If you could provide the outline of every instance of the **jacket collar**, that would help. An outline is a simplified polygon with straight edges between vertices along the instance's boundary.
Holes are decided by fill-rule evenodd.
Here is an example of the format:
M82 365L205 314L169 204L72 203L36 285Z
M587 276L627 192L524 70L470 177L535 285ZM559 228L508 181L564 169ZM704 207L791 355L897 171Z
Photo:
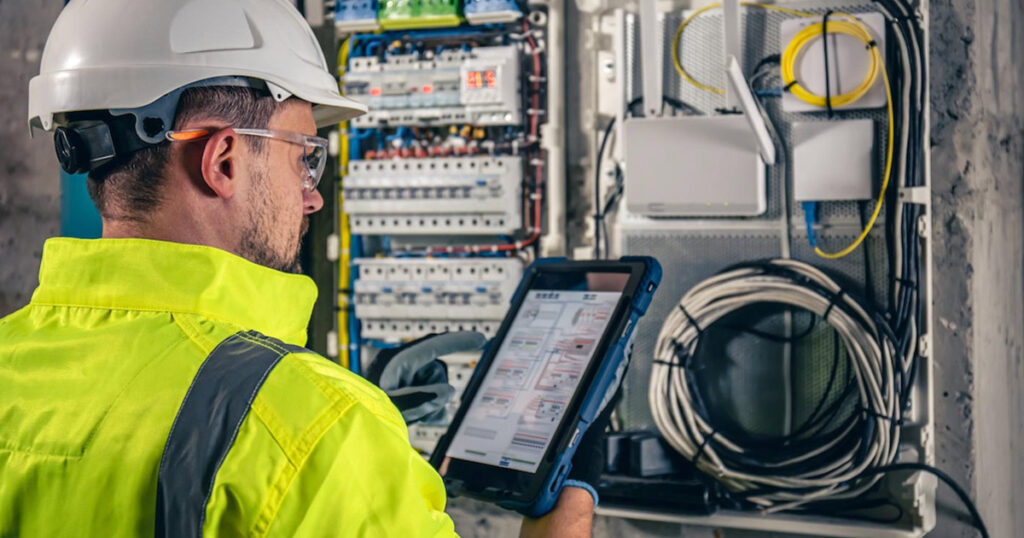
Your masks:
M310 278L300 275L288 274L258 265L225 251L211 247L141 239L98 239L92 240L55 238L45 241L39 278L40 284L33 295L31 304L91 307L106 309L192 313L251 329L296 345L305 345L306 330L317 294L316 286Z

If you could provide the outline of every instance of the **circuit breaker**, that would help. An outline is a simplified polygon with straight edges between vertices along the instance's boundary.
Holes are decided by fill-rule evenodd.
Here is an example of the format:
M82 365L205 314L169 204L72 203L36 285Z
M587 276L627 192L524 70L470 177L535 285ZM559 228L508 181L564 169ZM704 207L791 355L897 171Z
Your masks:
M351 162L343 190L346 211L351 217L351 226L354 233L365 234L381 233L427 235L462 234L466 235L509 234L521 228L522 184L523 167L521 158L507 157L474 156L439 158L401 158Z

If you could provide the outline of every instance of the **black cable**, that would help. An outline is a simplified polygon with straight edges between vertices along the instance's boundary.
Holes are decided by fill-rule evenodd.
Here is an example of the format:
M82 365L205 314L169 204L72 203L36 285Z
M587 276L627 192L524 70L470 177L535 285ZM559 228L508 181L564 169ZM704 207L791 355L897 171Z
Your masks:
M600 184L601 168L604 152L616 121L614 116L608 123L605 128L597 155L595 168L594 191L594 212L595 242L594 247L595 255L595 259L601 259L601 226L604 216L601 205L601 193Z
M781 54L776 53L765 57L761 59L755 67L752 72L754 74L758 73L763 67L774 64L781 64Z
M871 259L870 238L866 238L864 243L861 248L862 252L863 260L865 284L864 286L866 299L873 307L876 306L875 300L873 274L872 270ZM858 213L861 229L866 228L867 220L865 213L867 203L863 201L858 203Z
M824 59L825 93L825 100L829 119L833 118L833 110L831 96L829 59L828 34L827 26L829 18L833 12L831 9L825 12L822 23L822 36Z
M667 96L663 96L663 102L677 110L682 111L691 115L703 115L701 111L692 105L683 101Z
M949 486L965 506L972 517L972 524L981 534L982 538L989 538L989 533L977 508L967 492L951 477L943 471L933 466L914 462L906 462L887 465L866 470L861 476L866 477L893 472L913 470L927 472L935 476Z
M620 198L622 192L621 171L616 167L617 190L602 209L601 200L600 177L604 153L616 121L614 116L605 127L596 158L594 182L594 213L593 217L595 241L594 247L595 259L601 259L601 234L605 229L604 220L608 212ZM701 115L700 110L686 102L673 98L665 96L662 101L675 109L695 115ZM630 101L625 108L627 117L636 115L633 109L644 101L641 96ZM607 247L604 254L608 255ZM604 240L607 246L607 239Z

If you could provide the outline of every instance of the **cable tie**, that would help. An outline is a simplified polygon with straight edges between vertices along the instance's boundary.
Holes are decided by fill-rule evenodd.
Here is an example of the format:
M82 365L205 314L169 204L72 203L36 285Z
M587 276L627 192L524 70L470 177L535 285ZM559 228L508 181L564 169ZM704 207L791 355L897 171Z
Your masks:
M905 422L904 418L902 416L898 419L894 419L891 417L878 412L872 409L867 408L863 407L859 407L861 414L878 419L883 420L887 422L894 423L899 426L903 426Z
M688 351L684 345L677 340L673 340L673 354L679 361L672 364L684 368L688 368L691 360L693 357Z
M685 367L684 365L673 361L668 361L660 359L653 359L652 362L654 364L659 364L664 365L670 367Z
M871 40L871 41L867 43L866 48L868 50L877 47L877 43L875 40Z
M678 305L679 309L689 322L696 330L699 336L703 335L704 330L690 314L680 302Z
M691 464L696 466L700 458L703 454L708 443L717 433L717 428L715 428L706 436L699 446L697 451L691 460Z
M785 88L782 89L787 92L791 91L791 88L797 84L799 82L795 79L783 87Z
M843 296L845 294L844 290L840 289L832 298L827 308L821 317L827 322L829 314Z
M902 278L896 278L895 281L903 286L913 290L917 290L917 283L911 280L906 279Z

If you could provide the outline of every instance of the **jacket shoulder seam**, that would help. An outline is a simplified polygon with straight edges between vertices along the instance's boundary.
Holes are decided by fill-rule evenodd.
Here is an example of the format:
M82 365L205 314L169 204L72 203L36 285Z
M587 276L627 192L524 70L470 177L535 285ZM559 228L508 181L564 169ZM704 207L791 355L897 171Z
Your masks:
M292 484L305 465L325 433L341 419L358 402L352 398L332 400L309 425L298 438L291 442L289 446L281 446L281 441L276 438L268 425L272 436L279 445L288 461L268 490L266 498L253 524L250 534L254 536L265 536L270 529Z

